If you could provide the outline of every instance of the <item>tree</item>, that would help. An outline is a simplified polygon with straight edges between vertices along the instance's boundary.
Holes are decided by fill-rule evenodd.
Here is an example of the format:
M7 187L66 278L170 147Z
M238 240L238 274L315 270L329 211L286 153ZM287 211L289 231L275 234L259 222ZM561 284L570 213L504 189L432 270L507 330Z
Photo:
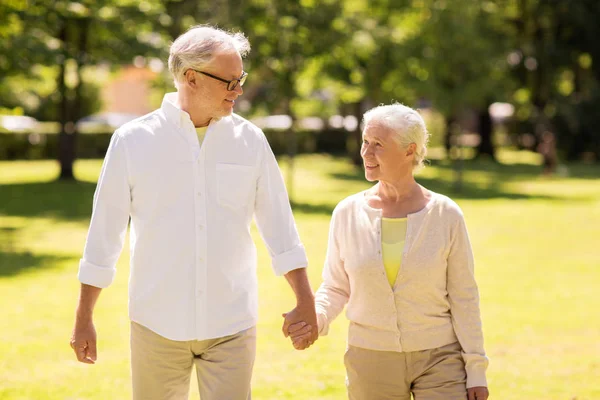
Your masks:
M567 159L576 159L586 152L600 158L600 135L597 129L600 119L595 111L600 105L600 65L600 44L597 39L600 34L600 28L597 21L600 16L600 3L592 0L573 2L562 0L519 0L513 8L511 20L517 28L518 32L514 39L515 57L514 73L522 86L516 94L518 105L517 116L521 124L539 139L549 132L557 137L560 148Z
M458 0L451 2L433 1L421 4L420 15L422 29L405 48L409 58L407 62L418 92L432 102L434 108L442 112L447 121L446 145L450 147L453 124L465 110L473 109L477 110L481 140L478 149L478 154L486 154L495 160L495 152L491 138L492 132L488 109L492 102L506 100L513 85L508 74L508 66L506 59L509 44L500 22L502 17L497 6L490 2L474 2L470 0Z
M148 17L158 17L163 12L159 1L139 3L125 0L71 1L60 0L54 1L33 1L25 8L9 8L5 18L12 21L13 34L7 44L11 58L20 69L9 63L8 72L29 74L34 65L58 66L57 87L60 94L60 105L56 119L60 122L61 128L59 140L59 161L61 165L60 179L73 180L73 163L75 159L75 142L77 135L75 122L82 116L82 100L83 86L82 69L88 66L102 63L115 64L130 63L134 55L158 55L164 47L164 41L161 36L153 31L153 25L148 21Z

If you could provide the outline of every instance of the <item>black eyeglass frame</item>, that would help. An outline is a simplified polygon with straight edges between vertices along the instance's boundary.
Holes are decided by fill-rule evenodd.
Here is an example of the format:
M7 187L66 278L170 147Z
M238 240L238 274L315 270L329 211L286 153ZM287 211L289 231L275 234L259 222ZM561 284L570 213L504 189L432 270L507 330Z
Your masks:
M229 91L233 91L238 85L243 86L245 82L248 75L248 73L247 72L243 72L240 78L235 79L231 80L226 80L222 78L216 76L209 73L193 69L190 69L196 72L207 76L227 84L227 90Z

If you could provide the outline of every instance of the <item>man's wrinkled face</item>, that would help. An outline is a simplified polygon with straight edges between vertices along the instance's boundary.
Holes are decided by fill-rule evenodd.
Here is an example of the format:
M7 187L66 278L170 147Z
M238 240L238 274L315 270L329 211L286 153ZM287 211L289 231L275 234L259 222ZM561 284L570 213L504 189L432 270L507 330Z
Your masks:
M212 77L190 70L186 73L194 73L196 81L195 95L199 112L214 119L218 119L232 114L235 100L243 93L242 85L237 84L234 90L228 90L226 83ZM217 53L209 63L200 70L227 81L240 78L243 73L243 64L241 56L235 51Z

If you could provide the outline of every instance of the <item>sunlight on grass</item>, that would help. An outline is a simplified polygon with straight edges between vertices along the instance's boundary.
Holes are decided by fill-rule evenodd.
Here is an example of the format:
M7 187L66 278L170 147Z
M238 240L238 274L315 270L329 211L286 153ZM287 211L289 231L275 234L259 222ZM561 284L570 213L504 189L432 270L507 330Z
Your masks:
M450 196L460 205L465 214L476 259L476 272L480 288L486 348L490 357L489 382L493 399L590 400L600 398L600 321L595 310L600 270L600 253L597 242L600 235L600 167L569 164L565 176L540 177L539 156L528 152L500 151L502 165L483 160L464 163L462 191L456 191L456 166L435 157L417 179L430 189ZM83 160L76 162L77 183L55 182L59 167L54 161L0 162L0 309L0 399L125 399L130 397L129 349L129 321L127 316L128 246L120 257L115 283L102 294L95 315L99 339L99 363L93 367L77 363L68 344L78 290L76 274L89 220L93 193L101 164L100 160ZM293 308L293 295L283 278L274 276L266 250L253 227L259 253L259 280L260 296L258 352L253 379L253 399L345 399L343 358L347 325L343 315L333 323L331 333L306 352L296 352L281 334L281 313ZM305 155L294 160L293 207L298 227L310 260L309 276L314 289L319 285L331 210L343 197L369 187L361 171L341 158L323 155ZM285 157L280 160L285 177L288 165ZM192 383L191 398L199 398Z

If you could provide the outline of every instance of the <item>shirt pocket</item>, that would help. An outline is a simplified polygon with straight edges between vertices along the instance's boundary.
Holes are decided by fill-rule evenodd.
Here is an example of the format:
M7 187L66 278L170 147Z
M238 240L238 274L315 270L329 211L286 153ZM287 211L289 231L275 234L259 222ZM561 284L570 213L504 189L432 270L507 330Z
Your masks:
M253 167L244 165L220 163L216 165L217 193L217 197L219 205L235 209L244 208L249 204L250 194L255 182L253 171Z

